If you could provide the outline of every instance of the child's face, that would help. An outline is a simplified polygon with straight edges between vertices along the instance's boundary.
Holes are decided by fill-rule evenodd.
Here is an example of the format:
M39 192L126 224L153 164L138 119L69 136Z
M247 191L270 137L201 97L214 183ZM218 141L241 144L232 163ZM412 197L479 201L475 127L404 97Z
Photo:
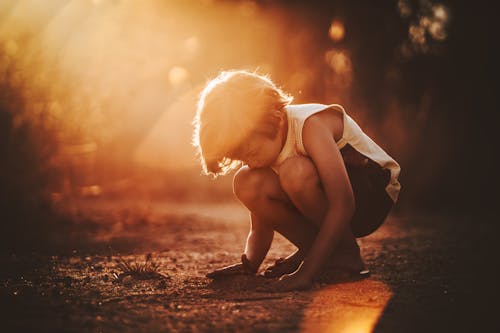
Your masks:
M273 139L260 135L262 136L256 136L249 142L248 142L243 150L242 155L240 159L251 168L255 168L270 167L274 162L278 156L281 150L283 145L283 141L280 135L278 135Z
M254 133L242 146L237 154L239 156L232 156L232 158L239 160L246 164L251 168L256 168L271 167L274 163L282 149L286 139L287 133L287 120L285 112L280 112L276 115L280 118L277 132L274 138L261 134Z

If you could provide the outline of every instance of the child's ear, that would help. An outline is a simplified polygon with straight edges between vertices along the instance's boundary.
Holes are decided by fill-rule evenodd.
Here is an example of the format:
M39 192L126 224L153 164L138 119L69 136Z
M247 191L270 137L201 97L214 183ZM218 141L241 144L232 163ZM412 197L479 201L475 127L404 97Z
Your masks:
M284 126L286 119L284 110L279 109L275 111L274 110L273 115L278 121L279 127Z
M283 119L284 117L284 111L280 109L276 110L273 113L274 116L280 119Z

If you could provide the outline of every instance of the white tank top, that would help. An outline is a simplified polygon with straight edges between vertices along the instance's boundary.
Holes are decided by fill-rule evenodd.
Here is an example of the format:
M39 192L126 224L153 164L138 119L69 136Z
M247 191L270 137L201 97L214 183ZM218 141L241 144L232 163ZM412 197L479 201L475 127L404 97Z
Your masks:
M369 137L364 133L356 122L347 114L342 106L337 104L328 105L320 104L299 104L285 106L288 120L288 128L287 137L284 145L272 168L277 172L279 166L288 158L299 155L307 156L302 139L302 131L305 120L313 114L329 109L336 110L343 113L343 134L341 139L336 142L339 150L348 144L357 151L378 164L384 169L389 169L391 176L389 183L386 187L386 191L393 201L396 202L400 191L401 186L398 180L400 169L399 164L392 158Z

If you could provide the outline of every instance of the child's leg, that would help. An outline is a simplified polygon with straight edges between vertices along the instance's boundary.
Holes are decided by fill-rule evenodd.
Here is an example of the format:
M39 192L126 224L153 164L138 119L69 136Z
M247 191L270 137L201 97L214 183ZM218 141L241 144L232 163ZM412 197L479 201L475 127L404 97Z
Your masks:
M309 158L299 156L286 160L281 166L279 172L279 178L281 186L300 213L304 216L319 229L322 223L328 207L328 202L324 192L315 166ZM363 264L360 254L360 250L354 236L349 228L342 238L332 255L331 265L356 270L363 268Z
M306 220L294 206L281 187L277 176L270 168L252 169L243 166L234 177L234 192L238 199L251 211L252 229L247 240L245 253L252 264L258 267L269 250L270 242L270 233L276 230L298 247L297 257L306 253L317 235L317 228Z

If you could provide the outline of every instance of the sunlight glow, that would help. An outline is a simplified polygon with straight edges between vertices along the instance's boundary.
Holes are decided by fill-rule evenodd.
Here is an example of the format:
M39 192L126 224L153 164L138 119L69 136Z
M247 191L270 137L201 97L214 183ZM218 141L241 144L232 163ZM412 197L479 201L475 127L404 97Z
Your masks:
M18 49L18 45L15 41L11 40L8 40L10 41L7 41L5 48L6 55L10 57L12 57L16 56L17 53L19 48Z
M435 40L439 40L440 41L445 40L447 36L445 28L442 22L437 21L433 21L430 25L428 29L429 33Z
M250 17L255 15L258 9L258 5L254 1L246 0L247 1L242 1L239 5L239 9L241 14L244 16Z
M448 20L448 12L445 6L441 5L435 5L433 8L434 17L437 19L442 21L445 22Z
M398 4L397 4L401 17L405 18L409 17L412 13L412 8L411 8L408 0L398 0Z
M413 43L422 45L425 44L426 40L425 34L425 30L422 26L418 25L411 25L409 29L409 35L410 39Z
M329 37L330 37L332 41L337 42L341 41L344 37L345 33L345 29L343 23L337 20L334 20L331 24L329 30Z
M121 175L112 168L148 168L168 171L200 168L191 143L193 117L197 96L206 80L222 69L241 68L268 73L300 100L325 95L329 101L347 102L352 89L353 65L348 48L339 48L346 39L346 24L339 18L326 23L323 33L327 43L334 45L323 54L324 60L311 64L312 50L308 47L317 40L315 23L299 17L295 28L289 26L292 8L280 4L272 5L258 1L166 1L162 0L140 1L104 1L100 0L72 1L0 0L0 28L0 79L10 72L8 80L23 96L27 106L12 118L15 126L36 123L51 130L57 143L57 156L50 162L64 169L61 182L54 183L55 191L65 192L60 187L63 182L76 193L99 193L95 186L102 188L102 193L109 193L108 182L118 183ZM320 72L324 79L319 84L318 76Z
M316 333L327 332L350 333L368 333L372 332L379 318L391 297L392 293L386 284L369 279L356 282L334 284L321 289L314 295L312 301L305 310L303 322L301 326L301 332L312 332Z
M188 2L153 0L147 2L90 0L84 1L53 1L46 4L36 0L5 0L0 6L7 9L0 24L0 79L13 63L16 67L8 81L25 93L28 106L25 112L14 116L15 125L25 122L43 121L57 132L63 160L71 160L76 150L90 142L97 147L95 151L108 162L135 158L137 149L148 145L147 151L159 161L169 160L169 164L159 163L153 166L164 169L177 169L179 165L191 167L195 158L190 144L191 126L198 85L204 83L209 72L225 64L233 64L235 59L241 59L250 66L271 72L270 59L280 58L275 54L283 51L279 43L268 44L269 40L284 39L279 15L259 15L262 8L256 1L220 2L216 1ZM172 105L181 106L182 110L175 109L175 123L168 124L170 133L166 134L172 141L166 144L163 136L149 135L150 131L166 132L155 124L165 118L162 113L173 112ZM179 100L185 96L192 96L188 102ZM262 59L253 64L249 59ZM161 149L166 146L175 150Z
M191 36L183 41L182 45L185 53L186 58L190 60L191 59L195 57L198 53L200 49L200 40L195 36Z
M189 72L183 67L179 66L175 66L170 69L168 74L169 82L174 86L176 86L182 83L189 77Z
M341 50L332 49L332 50L327 51L325 55L325 59L328 64L333 70L335 72L341 74L345 74L351 72L352 66L350 58L346 52Z
M427 16L425 16L421 18L419 22L421 27L425 27L425 28L429 27L432 22L430 18Z
M343 49L334 48L326 51L324 58L325 62L330 69L329 74L326 79L326 83L331 93L331 98L342 103L349 98L351 91L353 79L353 66L348 49Z
M433 4L427 0L423 0L414 5L415 8L411 9L409 1L405 0L398 0L398 7L401 17L411 18L408 29L408 40L405 40L398 48L399 54L403 59L407 59L419 53L431 53L440 52L441 48L437 44L446 40L447 36L447 31L449 23L449 9L444 5L440 3Z
M85 186L82 186L80 191L82 196L87 197L96 197L102 194L102 190L100 186L96 185L89 185Z

